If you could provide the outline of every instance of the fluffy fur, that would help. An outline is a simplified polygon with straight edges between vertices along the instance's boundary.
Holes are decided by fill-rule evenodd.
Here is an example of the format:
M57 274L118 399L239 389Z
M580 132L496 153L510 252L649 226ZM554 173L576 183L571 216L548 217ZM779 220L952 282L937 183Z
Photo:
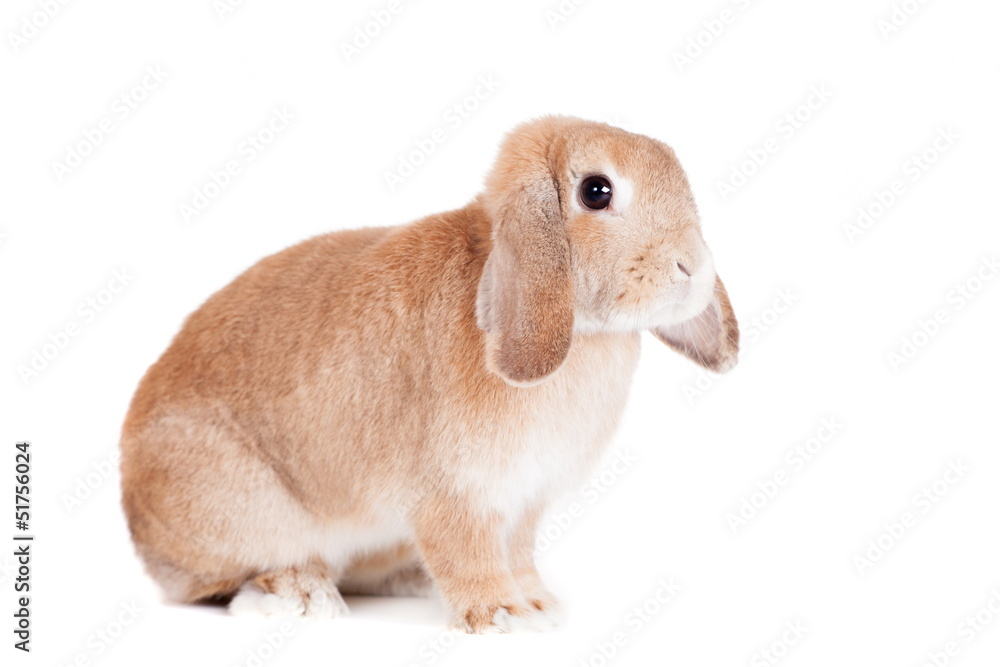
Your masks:
M260 261L191 314L173 343L141 381L123 429L123 503L137 551L168 597L179 602L232 597L232 611L335 616L347 610L338 592L415 595L436 586L453 613L453 626L473 633L548 628L556 603L534 568L535 530L548 502L581 480L613 433L638 359L640 330L649 329L668 345L714 371L728 370L736 361L738 331L732 308L700 233L697 212L683 171L668 145L605 125L551 116L518 127L506 138L483 194L464 208L403 226L339 232L315 238ZM583 178L606 174L616 190L609 209L593 212L582 205L577 191Z

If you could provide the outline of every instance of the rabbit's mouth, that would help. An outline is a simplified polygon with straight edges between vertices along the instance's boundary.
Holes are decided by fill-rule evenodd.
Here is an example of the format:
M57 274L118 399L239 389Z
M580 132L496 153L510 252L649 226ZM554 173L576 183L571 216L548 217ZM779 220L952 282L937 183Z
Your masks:
M715 276L713 264L709 261L688 281L674 286L669 295L665 295L663 299L658 303L652 316L651 326L669 326L681 323L698 316L706 310L715 300Z
M678 324L696 317L707 309L713 301L714 283L700 279L667 285L662 293L644 303L633 304L630 308L619 303L616 307L597 312L591 311L582 312L578 309L575 315L574 330L579 333L631 333L653 328ZM714 272L710 275L714 278Z

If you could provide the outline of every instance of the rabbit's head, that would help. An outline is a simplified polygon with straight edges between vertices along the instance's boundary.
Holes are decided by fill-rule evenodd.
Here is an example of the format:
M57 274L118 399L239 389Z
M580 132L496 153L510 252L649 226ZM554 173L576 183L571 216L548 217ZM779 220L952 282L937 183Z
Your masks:
M567 355L574 334L651 330L662 341L707 368L721 372L734 366L738 350L738 328L730 302L701 233L696 206L684 173L672 149L661 142L602 124L564 117L548 117L519 126L506 138L482 199L491 225L492 246L478 288L477 311L479 326L486 331L488 368L513 385L532 385L555 371Z

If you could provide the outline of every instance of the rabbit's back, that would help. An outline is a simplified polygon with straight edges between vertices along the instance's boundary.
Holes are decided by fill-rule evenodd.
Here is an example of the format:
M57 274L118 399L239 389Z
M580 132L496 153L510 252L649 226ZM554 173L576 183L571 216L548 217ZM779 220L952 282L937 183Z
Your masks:
M481 363L471 344L481 336L474 321L475 289L482 263L476 250L475 213L464 209L401 227L356 230L317 237L261 261L217 293L190 316L166 352L141 381L122 432L122 483L124 504L135 542L153 574L179 599L204 596L205 587L192 592L184 572L229 571L234 565L294 561L306 553L322 553L332 562L329 545L335 543L345 560L351 550L389 546L407 538L399 507L406 505L435 450L426 444L443 416L438 406L447 382L469 382ZM171 588L168 578L185 582Z

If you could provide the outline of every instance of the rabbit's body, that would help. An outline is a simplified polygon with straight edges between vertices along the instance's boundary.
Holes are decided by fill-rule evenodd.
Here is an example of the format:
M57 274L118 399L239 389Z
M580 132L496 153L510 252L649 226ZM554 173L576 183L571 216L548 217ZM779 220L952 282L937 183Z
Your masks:
M477 631L546 626L554 601L539 579L532 560L536 527L548 502L581 481L610 438L623 407L639 353L639 329L599 328L600 314L570 316L568 329L554 327L565 320L555 314L526 324L508 320L540 299L560 309L566 277L564 264L532 281L541 296L524 292L512 306L501 298L511 293L502 255L508 242L497 236L495 205L487 195L464 208L404 226L341 232L318 237L264 259L215 295L189 318L167 351L142 379L125 425L122 446L123 501L135 543L149 570L172 598L187 601L235 595L232 609L334 616L345 609L337 591L404 594L425 591L433 579L462 629ZM716 281L711 262L694 259L704 267L708 304ZM732 315L719 282L716 305L719 317ZM696 357L713 351L690 350L661 332L663 340ZM722 319L718 329L732 340L734 323ZM625 277L646 290L632 267ZM517 344L496 337L509 331Z
M422 502L448 493L465 494L486 512L495 511L515 523L581 479L603 448L622 410L639 351L638 333L579 335L557 377L531 388L512 387L466 352L481 347L482 332L476 325L474 303L489 240L469 222L480 217L478 209L430 217L412 226L335 233L316 238L265 259L214 296L190 318L169 349L144 377L125 428L123 468L127 480L125 503L141 553L165 574L168 589L177 599L190 600L231 592L231 581L319 558L350 587L365 581L366 557L417 543L413 520ZM413 566L413 549L404 549L399 569ZM463 406L449 399L454 395L478 397ZM151 510L161 523L146 522Z

